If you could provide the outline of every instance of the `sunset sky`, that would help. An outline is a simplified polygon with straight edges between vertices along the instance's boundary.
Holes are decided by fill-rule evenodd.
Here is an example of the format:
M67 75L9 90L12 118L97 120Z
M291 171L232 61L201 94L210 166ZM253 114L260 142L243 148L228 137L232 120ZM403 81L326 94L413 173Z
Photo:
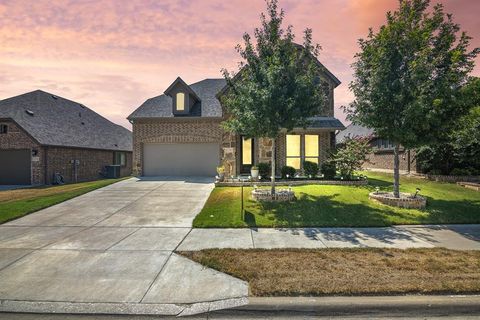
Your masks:
M188 84L207 78L218 78L222 67L234 71L240 58L234 49L244 32L251 32L259 23L259 14L266 6L262 0L95 0L0 0L0 99L39 89L80 102L118 124L131 128L125 117L148 98L161 94L176 77L181 76ZM353 100L347 84L352 80L351 65L354 53L358 50L357 39L366 36L369 27L378 28L385 20L385 12L396 8L398 0L280 0L280 6L286 10L286 24L292 24L298 37L307 26L313 28L314 40L323 47L320 59L343 83L335 91L336 116L343 121L345 117L338 108ZM472 46L480 47L480 0L442 0L447 12L453 13L455 21L473 37ZM478 57L474 74L480 77L480 59Z

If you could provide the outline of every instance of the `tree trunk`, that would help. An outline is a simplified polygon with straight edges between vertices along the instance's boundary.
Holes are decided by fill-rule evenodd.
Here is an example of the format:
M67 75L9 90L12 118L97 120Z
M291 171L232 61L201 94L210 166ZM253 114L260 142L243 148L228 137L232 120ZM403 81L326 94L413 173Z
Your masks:
M393 194L394 192L394 197L399 198L400 196L399 188L400 184L399 179L399 145L397 144L395 144L394 151L394 187Z
M272 144L271 163L271 192L272 198L274 197L275 193L275 174L276 170L275 165L275 138L272 138Z

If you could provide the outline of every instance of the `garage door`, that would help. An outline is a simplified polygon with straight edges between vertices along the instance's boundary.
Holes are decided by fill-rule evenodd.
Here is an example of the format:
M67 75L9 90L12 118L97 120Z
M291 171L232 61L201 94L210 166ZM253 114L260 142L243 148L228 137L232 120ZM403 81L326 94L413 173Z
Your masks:
M22 150L0 150L0 185L27 185L31 184L31 151L26 149Z
M143 152L144 176L212 176L216 175L216 168L219 164L219 145L211 143L197 143L193 144L145 144Z

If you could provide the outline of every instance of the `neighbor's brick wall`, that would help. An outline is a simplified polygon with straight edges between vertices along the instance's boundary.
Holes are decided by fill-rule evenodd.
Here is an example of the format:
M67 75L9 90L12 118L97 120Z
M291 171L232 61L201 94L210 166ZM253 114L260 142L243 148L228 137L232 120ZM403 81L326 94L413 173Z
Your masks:
M19 126L15 122L7 120L0 120L0 124L6 124L8 128L7 134L0 134L0 149L22 149L37 150L38 154L37 157L33 158L31 163L32 177L32 184L36 185L44 183L44 151L42 147L32 138Z
M77 168L77 182L94 180L102 178L100 174L106 165L110 165L113 164L114 158L114 151L100 150L60 147L47 147L47 161L48 165L47 174L47 184L52 183L54 173L60 173L64 178L65 183L75 182L74 164L72 164L72 160L80 160L80 163ZM126 166L121 169L121 176L127 176L131 174L132 158L131 152L127 152L126 162Z
M374 151L368 155L368 161L364 163L363 167L369 169L380 169L393 170L394 158L393 151ZM402 150L400 153L400 170L404 171L408 171L408 157L406 151ZM410 168L411 172L416 172L416 166L415 155L413 151L411 151L410 162Z
M136 120L133 124L133 143L134 147L133 154L133 175L142 175L143 168L142 167L142 148L145 143L218 143L220 150L220 156L223 157L223 148L221 147L222 139L227 138L224 134L224 130L220 126L221 120L203 119L167 118L160 119Z

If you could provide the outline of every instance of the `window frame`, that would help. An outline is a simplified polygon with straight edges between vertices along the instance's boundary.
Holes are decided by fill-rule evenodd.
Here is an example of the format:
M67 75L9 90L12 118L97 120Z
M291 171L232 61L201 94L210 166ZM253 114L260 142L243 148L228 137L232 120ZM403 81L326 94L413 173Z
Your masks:
M296 169L297 170L301 170L302 166L302 135L300 134L291 133L285 135L285 165L290 166ZM288 136L298 136L299 140L298 141L298 156L296 155L289 155L288 152ZM295 166L289 165L288 160L291 159L298 159L300 163L299 164L299 168L295 168Z
M289 133L285 135L285 165L289 165L288 163L288 159L299 159L300 163L299 168L295 170L301 171L304 169L304 165L303 165L305 161L317 160L316 164L320 165L320 159L321 149L320 140L321 142L320 134L308 133ZM287 136L294 135L301 137L299 143L300 149L300 156L288 156L288 147ZM306 136L317 136L317 156L306 156Z
M175 108L176 112L180 112L181 113L186 111L185 94L184 92L180 91L175 94ZM182 104L182 109L179 109L179 101L180 101L183 100L181 106ZM180 95L184 98L183 99L179 99L179 95Z
M116 165L120 165L121 167L125 167L127 164L127 159L126 152L122 151L115 151L114 154L114 159L113 164ZM117 156L120 156L120 158L117 158ZM117 160L121 160L119 162L119 164Z
M0 134L8 134L8 131L9 129L7 124L0 124Z

